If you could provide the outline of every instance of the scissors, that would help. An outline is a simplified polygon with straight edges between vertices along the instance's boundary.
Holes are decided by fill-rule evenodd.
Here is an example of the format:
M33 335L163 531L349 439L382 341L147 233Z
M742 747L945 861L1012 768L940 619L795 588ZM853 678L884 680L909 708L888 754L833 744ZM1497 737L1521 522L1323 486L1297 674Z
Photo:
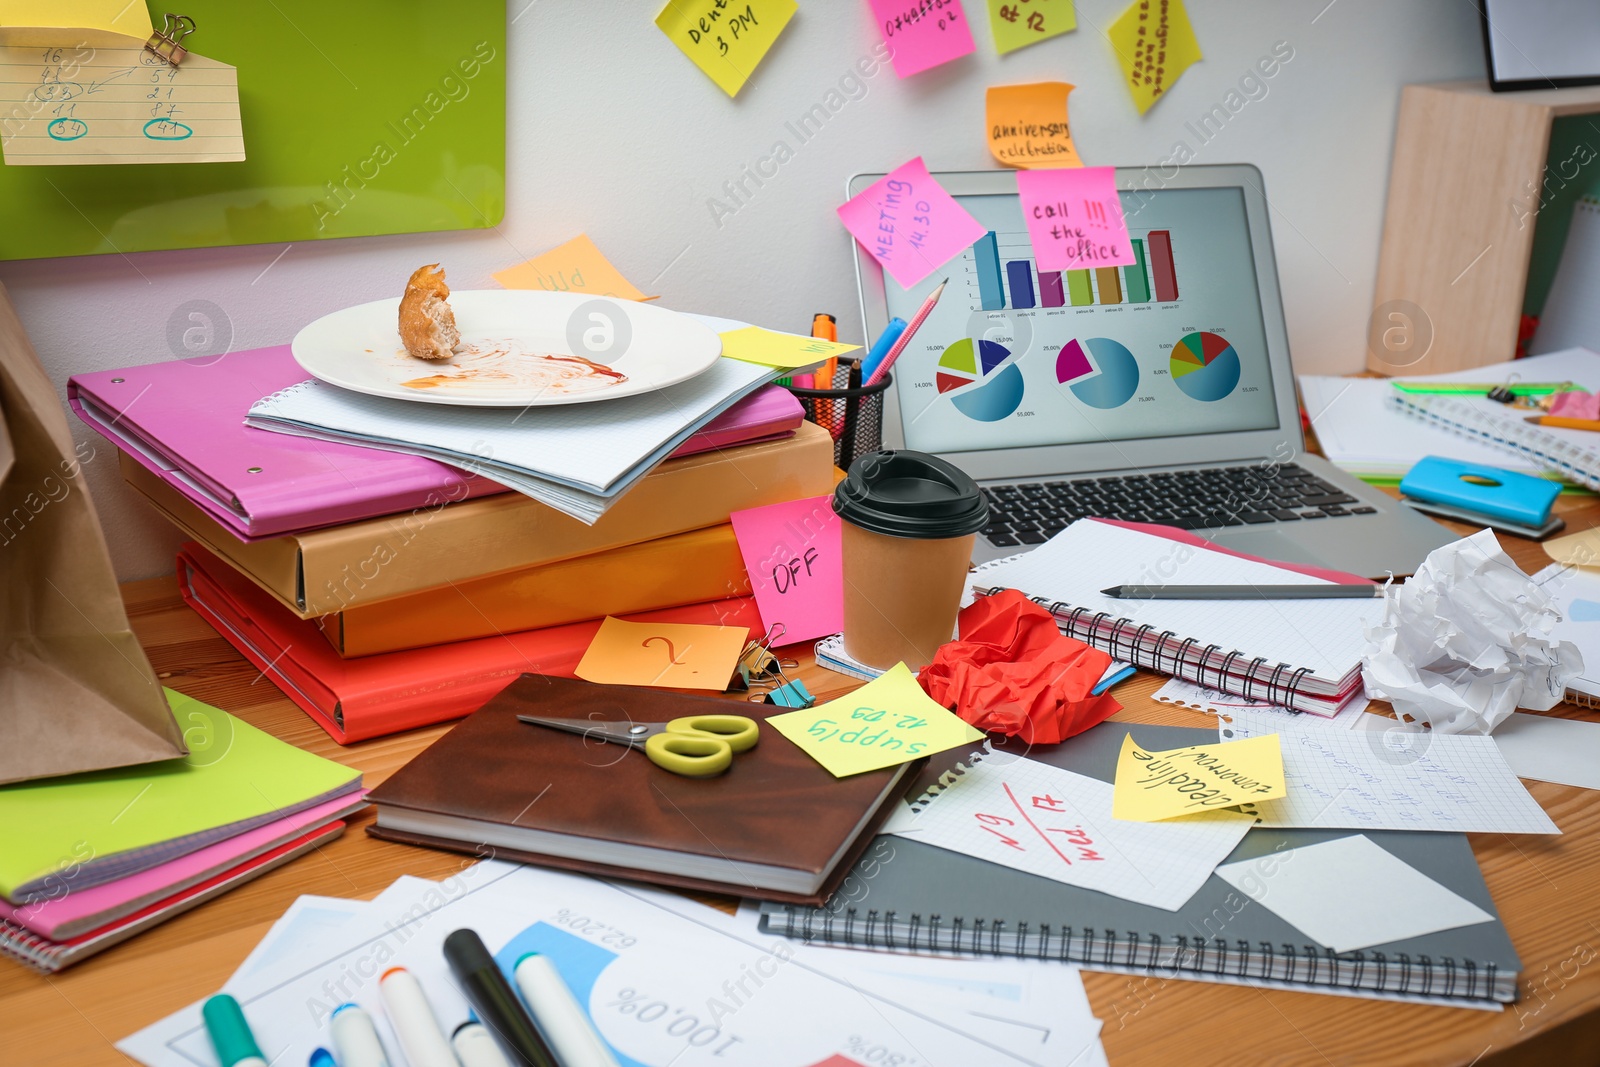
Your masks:
M726 714L703 714L678 718L664 723L607 722L590 719L552 718L518 715L521 722L578 734L605 742L620 744L643 750L651 761L668 772L691 778L709 778L723 773L731 766L733 755L754 748L759 739L759 724L749 717Z

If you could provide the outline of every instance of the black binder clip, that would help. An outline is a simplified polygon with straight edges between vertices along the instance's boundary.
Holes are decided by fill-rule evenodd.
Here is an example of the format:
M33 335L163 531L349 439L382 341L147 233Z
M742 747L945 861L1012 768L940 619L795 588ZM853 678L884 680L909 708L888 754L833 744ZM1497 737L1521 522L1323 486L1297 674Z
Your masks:
M196 27L192 17L168 12L164 14L165 25L163 29L155 31L145 43L144 51L177 69L189 52L180 43L188 36L194 32Z

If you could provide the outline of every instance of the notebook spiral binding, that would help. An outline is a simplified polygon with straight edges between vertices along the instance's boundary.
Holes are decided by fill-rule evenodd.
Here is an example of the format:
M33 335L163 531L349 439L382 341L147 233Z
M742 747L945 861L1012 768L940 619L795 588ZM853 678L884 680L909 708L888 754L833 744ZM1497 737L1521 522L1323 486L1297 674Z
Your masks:
M306 380L290 385L266 395L259 400L251 407L256 408L271 404L286 398L315 384L316 378L307 378Z
M1401 412L1462 436L1476 438L1493 446L1519 454L1546 467L1553 467L1566 477L1591 489L1600 490L1600 453L1566 441L1536 426L1483 411L1465 402L1443 395L1396 394L1388 402Z

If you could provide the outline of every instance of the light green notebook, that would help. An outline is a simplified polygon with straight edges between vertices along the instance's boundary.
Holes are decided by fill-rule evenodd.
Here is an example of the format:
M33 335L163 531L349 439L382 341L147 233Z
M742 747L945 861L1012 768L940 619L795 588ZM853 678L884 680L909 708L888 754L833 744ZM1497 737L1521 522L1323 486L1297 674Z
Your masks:
M191 752L184 758L0 787L0 895L15 904L33 903L123 877L360 788L360 772L289 745L220 710L169 689L165 692Z

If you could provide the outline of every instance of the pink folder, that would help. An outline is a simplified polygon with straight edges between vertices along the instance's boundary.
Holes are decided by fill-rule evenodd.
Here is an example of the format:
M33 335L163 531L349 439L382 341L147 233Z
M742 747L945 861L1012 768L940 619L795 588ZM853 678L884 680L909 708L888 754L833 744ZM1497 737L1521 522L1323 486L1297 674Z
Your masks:
M246 542L505 491L502 485L429 459L257 430L242 424L247 410L260 398L309 378L285 345L193 360L179 360L74 376L68 380L68 401L79 417ZM804 418L800 404L787 390L772 385L754 393L705 426L672 454L678 456L791 434Z

